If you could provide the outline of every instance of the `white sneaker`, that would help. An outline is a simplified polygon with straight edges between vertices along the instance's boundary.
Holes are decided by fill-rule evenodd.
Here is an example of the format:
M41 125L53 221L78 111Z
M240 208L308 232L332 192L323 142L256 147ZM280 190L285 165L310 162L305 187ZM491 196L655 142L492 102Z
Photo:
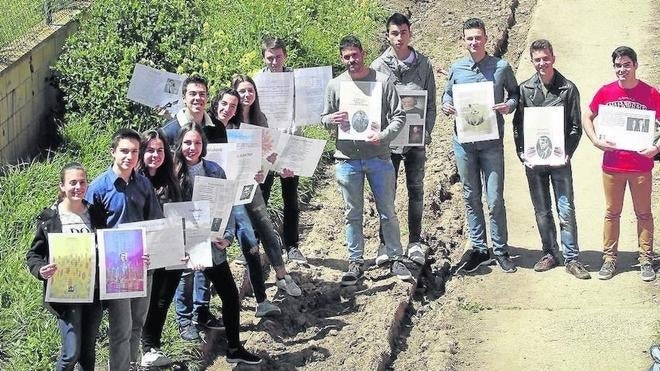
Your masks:
M284 279L277 279L276 284L278 288L284 290L288 295L296 297L301 296L302 292L298 285L295 282L290 275L286 274Z
M159 367L171 365L174 362L166 356L165 356L163 352L158 349L151 348L147 353L143 354L141 361L141 367Z
M388 257L387 252L385 245L381 243L379 247L375 261L376 265L380 266L390 261L389 255Z
M424 265L426 252L428 251L428 246L419 242L413 242L408 245L407 254L408 258L409 258L414 262L419 265Z
M257 304L256 310L255 313L255 317L263 317L271 315L280 315L281 311L279 307L273 304L267 300L265 300L262 302Z

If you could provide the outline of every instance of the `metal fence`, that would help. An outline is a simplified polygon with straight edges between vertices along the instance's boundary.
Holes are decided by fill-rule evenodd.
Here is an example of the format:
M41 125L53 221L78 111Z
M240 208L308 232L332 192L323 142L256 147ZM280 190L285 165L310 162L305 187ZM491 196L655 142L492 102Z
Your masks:
M74 0L5 0L0 2L3 6L0 15L0 48L3 48L27 33L31 29L39 23L51 24L53 13L71 6L78 1Z

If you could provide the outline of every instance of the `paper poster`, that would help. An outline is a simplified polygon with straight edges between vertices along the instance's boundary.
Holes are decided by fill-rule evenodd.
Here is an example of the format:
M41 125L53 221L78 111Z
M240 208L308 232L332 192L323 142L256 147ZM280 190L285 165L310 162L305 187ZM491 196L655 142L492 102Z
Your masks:
M166 109L172 117L175 114L186 105L182 98L182 85L186 76L152 68L141 64L136 64L134 70L129 86L127 97L129 99L153 108L158 111L161 109Z
M492 81L462 84L456 84L452 86L453 94L453 104L456 110L456 129L458 141L462 143L499 139L499 134L496 115L492 108L495 104L494 99L494 90Z
M45 301L49 302L70 303L91 303L94 299L94 287L96 271L96 255L95 236L91 233L48 233L49 253L49 263L55 263L57 267L55 274L47 281Z
M563 165L566 161L566 156L564 142L564 106L550 106L546 107L524 107L524 157L526 161L533 165L545 165L556 166Z
M272 128L288 128L292 125L294 117L293 107L294 93L294 76L293 72L282 72L278 73L260 73L253 78L258 92L260 108L267 118L268 126Z
M338 140L355 140L364 141L372 134L380 132L381 126L382 94L382 82L376 82L348 81L342 81L340 87L339 111L348 112L349 128L347 132L338 127Z
M598 111L595 124L595 128L598 138L613 143L617 149L633 151L637 151L645 149L653 145L655 130L655 111L643 110L610 106L606 105L600 105Z
M276 129L270 128L264 128L259 126L247 124L241 124L241 129L252 130L259 130L262 135L262 140L261 144L262 148L261 154L262 158L262 165L261 169L265 172L272 170L275 170L274 166L287 143L291 135L283 133Z
M149 270L181 264L181 260L185 254L183 225L181 219L173 218L154 219L153 220L121 224L117 227L120 229L127 229L144 228L145 230L147 252L150 257Z
M288 169L294 172L295 175L311 177L315 172L324 150L326 142L325 140L307 138L298 136L290 136L276 163L274 165L275 171L282 172L283 169Z
M323 108L326 88L332 78L332 70L331 66L323 66L321 67L303 68L294 70L295 89L295 125L300 126L320 123L320 118Z
M146 250L145 245L146 240L144 227L133 229L105 229L97 230L97 234L99 250L99 273L100 299L104 300L143 297L147 296L147 268L144 263L143 256Z
M208 201L191 201L187 202L166 203L163 207L165 216L169 218L181 219L184 226L184 243L186 254L188 254L189 259L188 263L169 267L167 269L179 269L192 268L195 266L200 266L209 267L213 266L211 244L211 221L209 203Z
M236 182L231 180L209 177L195 176L193 192L192 197L193 201L209 201L211 233L211 238L219 237L223 237L233 205L234 197L236 193Z
M410 90L397 88L402 107L406 113L406 124L394 140L389 145L393 147L408 146L424 146L425 140L425 119L427 104L427 91L423 90Z

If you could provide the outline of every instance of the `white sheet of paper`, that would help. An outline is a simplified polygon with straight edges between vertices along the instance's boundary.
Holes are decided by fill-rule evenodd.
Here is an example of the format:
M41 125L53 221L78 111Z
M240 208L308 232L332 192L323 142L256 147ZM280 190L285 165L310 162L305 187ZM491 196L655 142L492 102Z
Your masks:
M279 73L260 73L254 77L255 84L258 92L260 108L265 115L268 121L268 126L272 128L288 128L292 125L294 116L293 108L294 90L294 72L281 72Z
M645 149L653 145L655 130L655 111L616 107L605 105L599 105L598 114L595 125L596 133L599 138L613 143L617 149L633 151L637 151Z
M315 139L296 136L290 136L286 145L282 151L277 161L274 165L276 171L280 172L285 168L293 171L294 175L312 177L317 167L326 144L326 140Z
M294 70L295 87L295 122L296 126L300 126L320 123L320 116L323 111L325 92L328 84L332 77L332 70L331 66L323 66L321 67L303 68Z
M546 107L524 107L524 156L526 161L534 165L543 165L558 166L564 164L566 156L564 142L564 106L548 106Z
M96 231L99 251L99 291L101 300L122 299L147 296L147 269L142 258L145 252L146 237L144 228L133 228L131 229L100 229Z
M381 124L382 96L382 82L348 81L341 81L340 88L339 111L348 113L348 117L350 125L349 131L345 132L338 128L338 140L355 140L364 141L371 134L380 132Z
M400 97L401 103L403 108L406 113L406 123L404 127L397 136L390 144L391 147L412 146L424 146L426 133L425 130L425 122L427 103L427 91L423 90L415 90L405 89L397 87L397 91Z
M228 180L236 180L236 193L234 201L234 205L239 205L251 203L257 188L253 186L257 184L254 177L261 168L261 132L252 130L252 136L257 137L258 143L234 143L208 144L206 159L218 163L225 171ZM244 193L250 189L250 194ZM229 133L235 130L228 130Z
M185 106L182 97L182 86L185 76L157 69L140 64L136 64L134 70L129 86L127 97L129 99L153 108L159 107L166 108L173 115Z
M45 296L45 302L72 303L90 303L94 301L94 292L96 272L96 250L95 235L91 233L48 233L49 263L56 263L57 271L47 282Z
M270 128L264 128L259 126L246 124L241 124L241 129L254 130L260 130L262 134L262 165L261 169L265 172L272 170L276 170L274 166L287 143L291 135L283 133L276 129Z
M154 269L171 266L180 265L181 261L185 254L183 222L180 218L164 218L153 220L120 224L117 228L122 229L145 228L146 240L145 248L150 257L149 270Z
M462 143L490 140L499 138L499 134L496 115L492 108L495 104L494 99L494 89L492 81L485 82L458 84L453 85L453 104L457 112L456 117L456 129L458 141Z
M167 203L163 206L165 217L170 218L181 219L184 227L184 241L185 251L190 258L187 264L170 266L166 269L179 269L192 268L196 265L207 267L213 266L212 256L210 214L209 201L190 201L188 202Z
M233 205L234 198L236 193L236 181L218 178L195 176L192 199L195 201L209 201L211 238L219 237L223 237Z

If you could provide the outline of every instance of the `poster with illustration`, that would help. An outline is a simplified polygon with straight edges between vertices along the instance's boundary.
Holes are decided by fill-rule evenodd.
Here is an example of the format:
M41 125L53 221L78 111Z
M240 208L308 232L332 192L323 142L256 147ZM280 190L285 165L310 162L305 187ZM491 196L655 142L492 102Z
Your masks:
M49 253L49 263L56 264L57 269L55 273L47 282L45 301L63 303L89 303L93 302L95 276L96 272L96 252L94 234L88 233L48 233Z
M142 258L146 250L145 245L146 237L144 228L136 228L132 229L107 229L97 230L97 235L99 251L99 273L100 299L104 300L143 297L147 296L147 269Z
M492 81L474 83L456 84L452 86L453 94L453 104L456 110L456 130L457 138L460 143L474 142L498 139L499 135L497 120L495 112L492 108L495 104L494 97L494 87Z
M338 140L352 140L365 141L371 136L381 131L382 89L382 82L351 81L342 81L340 85L339 111L347 112L349 124L345 130L340 126L338 129Z
M424 146L425 142L425 120L427 104L427 91L423 90L413 90L397 87L397 91L400 97L401 105L406 114L406 123L395 139L390 142L390 147L413 146Z
M540 165L559 166L565 164L566 160L566 156L564 142L564 106L548 106L544 107L524 107L524 155L525 161L532 165Z

